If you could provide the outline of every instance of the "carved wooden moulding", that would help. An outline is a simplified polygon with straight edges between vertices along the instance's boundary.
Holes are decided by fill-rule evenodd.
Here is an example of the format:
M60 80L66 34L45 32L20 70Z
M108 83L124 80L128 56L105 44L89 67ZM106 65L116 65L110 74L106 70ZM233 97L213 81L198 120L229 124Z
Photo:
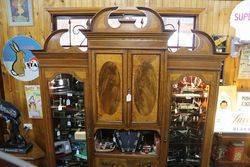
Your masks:
M99 84L98 89L100 104L102 109L104 113L111 115L113 115L117 110L120 100L120 95L121 97L120 91L121 93L120 88L121 80L119 72L117 67L114 62L109 61L105 63L104 63L100 71L99 76Z
M157 78L156 73L153 66L148 62L143 62L137 69L135 75L134 84L135 92L134 99L135 105L139 113L143 115L148 115L152 112L154 107L156 103L157 95Z

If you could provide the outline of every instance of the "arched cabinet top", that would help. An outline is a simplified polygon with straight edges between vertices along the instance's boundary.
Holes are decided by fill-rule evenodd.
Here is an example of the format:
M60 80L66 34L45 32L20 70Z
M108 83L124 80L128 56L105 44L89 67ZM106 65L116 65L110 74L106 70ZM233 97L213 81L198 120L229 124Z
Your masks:
M151 9L146 7L142 7L126 8L125 16L118 19L119 25L117 28L114 28L109 25L109 19L112 13L118 13L125 10L125 9L117 7L108 7L110 8L105 8L98 12L93 18L91 22L90 29L81 31L88 39L88 50L95 49L163 49L163 50L167 48L167 43L168 39L175 30L165 30L163 21L160 15L155 11ZM146 17L145 22L141 27L135 25L136 20L132 18L127 16L134 14L134 13L142 15Z
M145 26L141 28L137 28L134 23L136 23L134 21L129 19L123 19L118 21L122 24L117 28L113 28L108 24L108 20L111 14L115 11L123 10L118 7L108 7L110 8L105 8L100 11L94 16L92 21L91 24L91 32L117 32L138 33L160 33L165 31L164 29L164 25L163 20L162 20L160 15L155 11L149 8L145 7L126 8L126 10L135 12L140 13L146 16L147 20L147 22Z
M181 47L175 52L172 54L178 55L183 54L188 55L192 55L196 54L197 55L201 54L206 55L211 55L216 54L216 50L214 42L210 36L206 33L201 31L195 30L191 30L191 31L194 35L196 37L195 42L196 47L192 50L187 49L189 48Z
M215 44L211 37L206 33L201 31L196 30L192 30L193 35L194 33L195 39L195 47L192 49L186 47L182 47L178 48L175 52L170 52L169 50L167 54L168 56L168 69L171 70L185 69L186 70L213 70L220 71L222 66L222 62L225 58L226 56L225 54L217 53L216 51Z
M61 38L63 34L68 32L68 29L61 29L53 32L49 35L44 44L44 48L41 50L32 50L32 53L35 55L39 62L39 66L42 67L70 67L68 66L75 67L87 67L88 61L88 53L86 52L81 51L77 46L73 46L66 48L61 46L60 41Z
M62 35L68 32L68 29L60 29L58 30L57 30L51 33L47 38L44 44L44 46L43 50L50 53L54 53L58 52L63 53L80 53L82 52L79 48L75 46L70 46L72 47L66 48L62 47L60 43L60 38L61 40Z
M224 59L225 55L218 54L216 51L214 42L209 35L201 31L191 30L195 37L194 45L194 49L190 50L188 48L182 47L178 48L175 53L168 51L168 42L169 38L174 32L174 30L165 30L163 21L160 15L155 11L149 8L145 7L126 8L127 13L125 15L131 15L135 13L146 16L147 20L144 26L139 28L135 25L135 21L129 17L122 17L118 20L120 23L119 27L113 28L109 25L108 21L112 13L123 13L124 9L117 7L109 7L101 10L94 16L91 22L90 29L86 30L79 30L84 34L88 41L88 50L103 49L140 49L151 50L149 49L166 51L166 55L168 60L168 69L179 69L184 67L187 69L212 69L221 70L221 63ZM60 66L67 66L70 61L72 65L81 66L87 66L88 58L90 55L86 52L81 51L78 47L74 46L67 48L61 46L60 42L61 36L69 31L66 28L52 32L46 40L42 50L34 51L33 52L38 59L41 66L51 66L57 64ZM206 65L201 66L202 62L206 62ZM62 60L66 63L59 62L58 59ZM85 60L83 64L81 60Z

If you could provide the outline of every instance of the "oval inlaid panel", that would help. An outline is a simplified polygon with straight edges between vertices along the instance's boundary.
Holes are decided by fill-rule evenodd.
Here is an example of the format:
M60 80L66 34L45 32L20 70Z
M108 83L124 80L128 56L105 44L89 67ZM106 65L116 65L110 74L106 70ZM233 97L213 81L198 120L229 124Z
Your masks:
M116 67L115 63L109 61L105 63L104 63L100 71L99 76L99 83L98 87L99 97L101 107L105 113L111 115L115 113L118 107L120 99L120 91L121 93L120 86L121 83L120 76L117 66Z
M135 92L134 99L136 107L139 113L143 115L147 115L151 113L152 112L156 102L157 94L157 79L155 71L153 67L150 63L146 62L143 62L137 69L135 75L134 84Z

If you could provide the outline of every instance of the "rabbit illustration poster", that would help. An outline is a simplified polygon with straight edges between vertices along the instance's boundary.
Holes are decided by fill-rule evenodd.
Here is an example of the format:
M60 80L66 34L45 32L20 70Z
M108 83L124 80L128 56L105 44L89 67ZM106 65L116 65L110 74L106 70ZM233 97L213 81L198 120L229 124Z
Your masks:
M15 78L18 80L25 81L30 81L36 79L39 75L39 64L36 58L32 53L30 50L37 50L41 49L41 46L33 39L29 37L23 36L16 36L8 41L5 45L3 52L2 60L9 73Z
M6 0L7 2L8 18L10 27L11 26L29 26L33 25L33 21L32 6L32 1L30 0Z
M40 86L38 85L25 85L25 89L26 99L28 111L29 118L38 119L42 119L43 117L42 108L41 95L40 90Z

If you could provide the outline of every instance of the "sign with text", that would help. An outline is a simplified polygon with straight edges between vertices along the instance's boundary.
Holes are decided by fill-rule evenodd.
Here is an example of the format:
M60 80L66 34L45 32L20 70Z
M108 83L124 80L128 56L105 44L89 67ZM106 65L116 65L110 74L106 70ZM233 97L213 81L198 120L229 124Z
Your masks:
M238 108L237 110L241 112L249 112L250 114L250 92L238 92L237 95L237 108Z
M222 115L216 115L216 120L215 125L214 132L233 133L250 133L250 113L244 112L240 112L226 112ZM220 118L217 117L219 116Z
M230 25L235 28L236 32L236 37L238 37L243 41L250 41L250 35L249 31L250 23L250 0L246 0L241 2L233 9L230 19Z
M2 61L10 75L14 77L16 79L22 81L31 81L39 77L39 64L37 59L30 50L40 50L41 48L40 44L32 38L22 35L18 35L8 40L3 49Z
M215 122L215 126L214 130L215 132L232 133L250 133L250 92L237 92L237 98L234 97L234 94L236 94L236 87L234 86L221 86L219 90L218 104L217 107Z

